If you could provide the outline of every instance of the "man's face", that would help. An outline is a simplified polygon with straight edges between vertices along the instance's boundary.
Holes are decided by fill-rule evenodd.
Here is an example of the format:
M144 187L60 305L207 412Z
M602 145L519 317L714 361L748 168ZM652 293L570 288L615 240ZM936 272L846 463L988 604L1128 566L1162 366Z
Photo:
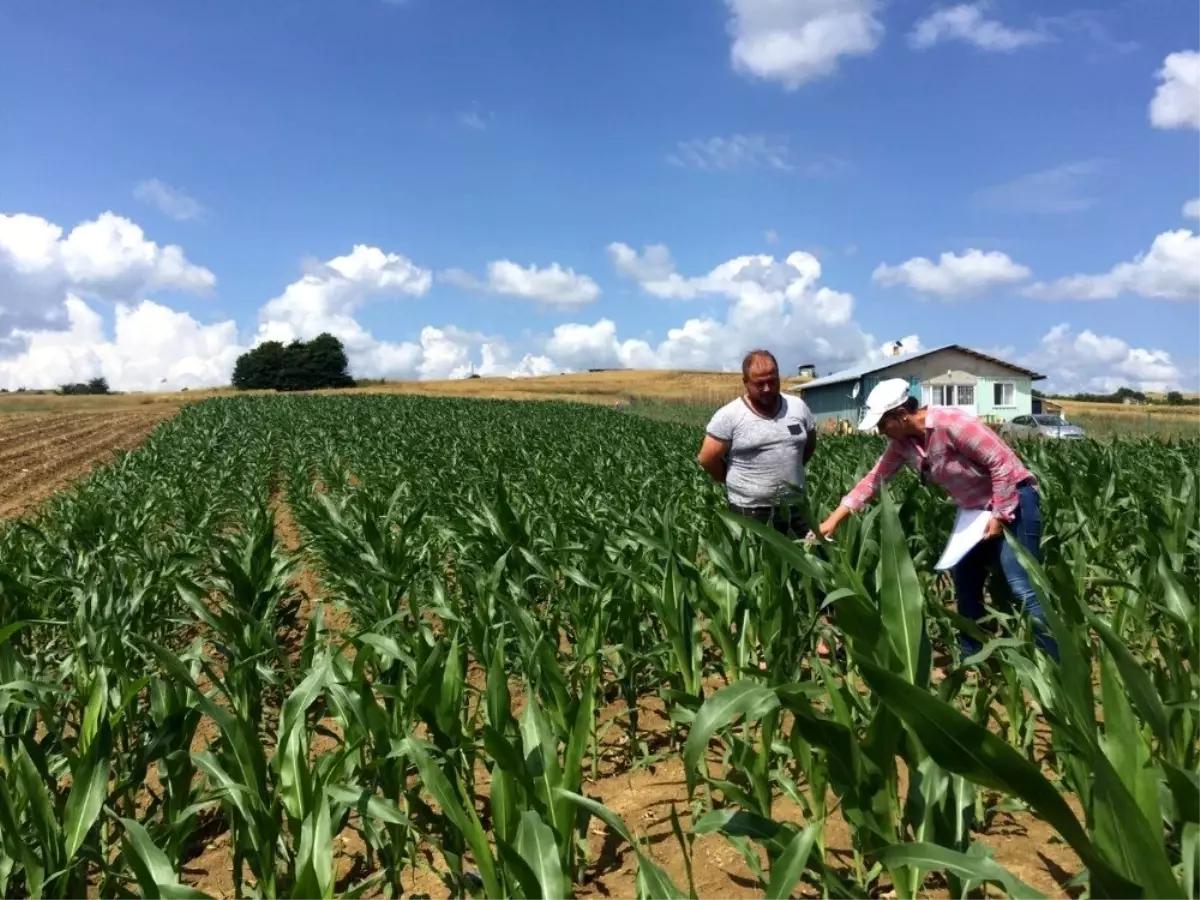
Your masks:
M772 407L779 393L780 387L779 373L775 365L767 358L758 358L753 361L748 372L748 376L744 381L748 397L755 405L766 408Z

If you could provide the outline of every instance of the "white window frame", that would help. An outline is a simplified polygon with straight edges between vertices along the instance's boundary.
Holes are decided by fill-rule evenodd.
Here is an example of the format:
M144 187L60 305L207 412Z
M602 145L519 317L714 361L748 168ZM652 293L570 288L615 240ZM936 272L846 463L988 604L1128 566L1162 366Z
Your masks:
M1016 384L1012 381L997 381L993 383L993 408L1000 409L1011 409L1016 408ZM1006 387L1009 392L1009 402L996 402L997 390L1000 389L1000 394L1002 398Z
M976 406L975 393L976 385L972 384L954 383L951 384L923 385L923 398L926 406ZM971 392L971 400L965 403L962 394L965 390Z

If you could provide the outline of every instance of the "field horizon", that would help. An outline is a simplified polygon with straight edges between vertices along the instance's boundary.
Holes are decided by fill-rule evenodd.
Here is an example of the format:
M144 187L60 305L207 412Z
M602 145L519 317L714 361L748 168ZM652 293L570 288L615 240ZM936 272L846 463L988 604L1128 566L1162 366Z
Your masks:
M739 395L741 388L740 372L682 369L612 369L601 371L518 377L488 376L461 379L370 381L349 389L323 390L301 393L334 394L409 394L490 399L555 400L607 405L625 401L645 401L715 407ZM229 386L166 392L127 392L104 395L65 395L29 392L0 394L0 415L27 412L122 410L152 406L183 406L214 397L274 393L269 391L239 391ZM1200 406L1168 406L1164 403L1129 405L1055 399L1068 415L1135 420L1194 421L1200 429ZM785 378L784 389L796 388L808 379ZM1183 395L1190 399L1200 395L1190 393Z

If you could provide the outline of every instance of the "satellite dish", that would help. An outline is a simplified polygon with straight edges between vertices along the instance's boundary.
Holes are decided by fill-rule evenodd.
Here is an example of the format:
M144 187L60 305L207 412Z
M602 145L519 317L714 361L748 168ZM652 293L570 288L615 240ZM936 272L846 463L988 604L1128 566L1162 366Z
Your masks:
M851 397L857 399L860 393L861 386L861 382L855 382L851 392Z

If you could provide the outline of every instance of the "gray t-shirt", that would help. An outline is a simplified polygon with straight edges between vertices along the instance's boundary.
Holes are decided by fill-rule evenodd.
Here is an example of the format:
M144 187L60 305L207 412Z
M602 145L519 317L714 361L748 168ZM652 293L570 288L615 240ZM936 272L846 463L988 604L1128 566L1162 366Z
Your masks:
M729 502L737 506L756 507L777 505L780 501L803 491L805 478L803 459L804 447L816 428L815 418L803 400L793 395L781 394L780 408L774 418L767 418L750 408L744 398L740 397L716 411L706 429L709 435L728 444L726 485Z

